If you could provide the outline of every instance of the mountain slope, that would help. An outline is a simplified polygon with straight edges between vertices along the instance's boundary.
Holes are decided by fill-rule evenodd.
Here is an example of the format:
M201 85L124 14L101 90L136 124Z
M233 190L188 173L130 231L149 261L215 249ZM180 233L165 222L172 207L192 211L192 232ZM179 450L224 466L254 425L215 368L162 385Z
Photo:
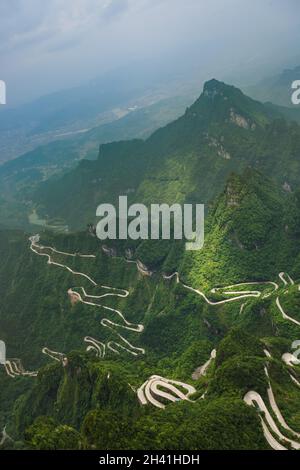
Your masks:
M1 108L0 115L0 162L7 161L33 149L40 145L57 140L57 136L60 134L81 132L115 120L127 114L131 108L141 108L171 97L179 95L186 95L188 102L191 91L186 89L181 80L173 76L162 74L163 63L157 67L151 67L147 61L143 64L138 63L109 72L97 78L77 87L56 92L41 97L32 102L26 103L15 108Z
M248 167L242 175L231 174L225 188L211 209L206 222L205 244L203 250L189 254L186 258L185 272L187 277L194 285L198 283L201 285L232 284L242 279L263 280L267 277L271 279L277 277L279 272L286 270L291 272L300 248L299 192L292 194L277 186L273 181ZM300 273L298 269L294 274L298 277Z
M1 293L0 325L2 338L6 341L9 357L19 357L27 370L39 370L38 378L6 377L4 369L0 370L0 382L7 385L2 393L9 393L9 399L2 401L0 418L3 426L7 421L9 434L23 445L33 448L81 448L234 449L268 449L256 411L242 402L245 394L254 389L267 402L268 383L264 370L265 361L264 348L270 350L269 370L276 396L287 420L296 430L300 430L298 421L292 417L299 398L292 380L285 385L284 380L289 369L281 361L281 355L290 350L291 341L298 337L299 326L282 316L276 304L277 296L289 315L297 319L295 311L297 285L287 287L278 276L278 269L288 269L295 281L300 278L299 263L299 200L254 170L247 170L243 176L231 175L225 189L217 199L207 220L205 249L197 254L176 252L173 268L179 270L179 279L164 277L164 273L171 274L167 267L168 253L156 263L156 271L151 277L142 275L135 264L126 262L123 244L116 244L117 256L104 254L99 241L88 233L70 235L43 233L37 245L33 247L22 232L2 232L0 241L2 265L0 269ZM191 402L167 403L163 412L150 405L139 406L136 391L152 374L192 384L196 391ZM98 285L93 287L89 278L72 274L64 265L95 279L97 283L117 290L128 289L129 295L125 297L103 297L98 301L102 306L79 302L74 292L81 293L83 300L95 302L94 298L82 296L81 285L90 296L108 294ZM120 328L115 332L102 323L105 318L120 324L120 318L113 309L118 309L132 325L142 324L145 330L138 332ZM83 340L88 336L104 343L117 342L126 348L108 348L104 357L97 356L94 349L85 350L90 343ZM217 356L205 376L194 376L197 369L207 361L213 348L217 348ZM41 351L44 347L62 353L65 359L57 362ZM138 245L133 255L133 262L142 251ZM49 253L52 264L38 253ZM120 333L135 349L127 345L116 333ZM96 258L81 258L82 254L93 254ZM18 398L16 405L12 409L12 401ZM235 298L239 289L242 299ZM289 397L293 397L294 405L289 404ZM170 431L178 423L177 432ZM237 286L221 288L232 283ZM279 284L276 291L272 282ZM260 293L251 296L248 291Z
M299 448L299 365L293 362L293 341L299 338L300 319L299 296L300 263L299 130L298 125L287 123L261 104L246 97L237 89L214 80L206 84L200 98L181 118L156 132L147 140L123 141L102 146L98 161L85 161L61 179L47 183L48 198L44 203L50 214L63 217L75 227L92 220L94 207L100 202L115 202L119 194L128 193L131 202L210 202L206 219L204 248L196 253L185 251L182 241L118 241L103 245L89 228L86 232L57 234L44 231L33 237L17 231L0 231L0 295L0 332L6 343L8 364L0 369L0 423L15 442L5 441L6 447L42 449L246 449ZM37 194L46 196L46 184Z
M81 159L96 159L99 149L99 145L116 140L147 137L156 129L174 119L184 111L186 103L186 98L177 97L171 99L163 100L153 105L138 109L115 121L92 129L82 134L74 135L49 143L4 164L0 166L0 183L2 190L0 205L0 213L3 224L10 228L20 228L25 229L29 228L28 216L31 211L31 195L37 185L53 176L58 177L76 166Z
M116 203L118 196L129 193L129 200L148 204L153 203L196 202L209 203L216 195L232 171L242 172L248 166L255 167L292 190L296 188L300 179L300 163L298 157L300 150L300 127L294 123L288 123L281 118L271 109L243 95L241 91L218 81L213 80L205 84L203 94L186 112L181 118L156 132L145 141L120 142L100 147L99 159L94 162L84 162L61 179L46 182L38 188L34 200L42 214L51 217L60 216L73 228L79 228L95 219L96 206L103 201Z

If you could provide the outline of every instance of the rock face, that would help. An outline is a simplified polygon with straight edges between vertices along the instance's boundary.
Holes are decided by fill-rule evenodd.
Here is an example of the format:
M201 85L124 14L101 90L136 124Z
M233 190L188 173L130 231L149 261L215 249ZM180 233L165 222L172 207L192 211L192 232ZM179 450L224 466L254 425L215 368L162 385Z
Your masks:
M227 160L231 159L231 157L230 153L226 151L226 150L221 143L216 140L218 139L212 138L211 139L208 146L213 147L215 147L217 150L217 155Z
M117 252L115 248L108 247L105 245L102 246L102 251L107 255L111 257L115 257L117 256Z
M205 89L203 93L204 95L205 96L213 100L216 96L220 94L221 95L222 93L215 89Z
M216 358L216 349L212 350L210 357L203 365L199 367L193 372L192 377L193 380L198 380L201 376L205 376L207 372L207 370L210 365L212 361L212 360Z
M93 224L88 224L87 226L87 230L90 235L95 236L96 236L96 226Z
M238 114L232 109L231 108L230 115L230 121L240 127L245 129L249 129L249 124L247 120L242 116Z
M292 192L291 187L288 183L289 182L285 182L283 185L284 192L285 191L290 193Z
M70 299L71 303L72 307L73 306L79 302L80 302L80 298L78 294L74 292L70 289L68 291L68 295Z
M139 260L137 260L137 268L140 273L144 276L152 276L153 273Z
M126 259L130 260L132 259L134 255L134 251L131 249L129 248L125 250L125 255Z
M235 188L234 188L232 184L229 183L227 187L227 192L226 190L227 198L227 206L230 207L238 207L239 205L239 195Z
M254 130L256 127L255 123L250 123L246 118L239 114L235 112L233 108L230 111L230 121L239 127L246 129L249 129Z

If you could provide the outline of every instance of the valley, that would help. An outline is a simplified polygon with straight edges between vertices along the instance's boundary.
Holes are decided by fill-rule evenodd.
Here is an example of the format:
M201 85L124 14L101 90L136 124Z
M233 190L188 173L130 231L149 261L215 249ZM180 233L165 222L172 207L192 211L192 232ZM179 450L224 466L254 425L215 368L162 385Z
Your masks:
M119 355L125 352L134 356L147 353L143 348L134 346L116 330L121 329L137 332L141 332L145 329L142 324L136 325L128 321L120 310L99 303L100 299L111 297L118 297L126 299L130 294L128 290L100 285L86 272L75 271L67 264L63 264L53 259L55 255L68 259L95 260L96 254L73 253L59 250L51 246L44 246L41 242L39 235L29 237L30 249L35 255L47 257L47 264L69 271L74 278L82 277L93 287L103 290L104 293L100 295L88 294L84 287L73 287L68 289L68 294L73 300L73 304L80 302L92 308L98 308L116 315L121 319L123 323L117 323L107 318L101 318L101 325L110 328L118 337L121 343L114 341L105 342L86 335L83 340L87 345L87 352L95 354L97 358L104 360L107 352ZM286 295L288 286L296 286L293 280L288 274L281 272L278 276L281 286L275 281L252 282L239 283L211 289L211 295L217 295L225 298L212 302L205 293L181 282L179 272L162 276L165 282L171 282L174 278L177 284L199 296L210 306L216 306L231 302L261 298L276 297L276 304L284 319L300 325L297 321L286 314L280 306L278 292L283 291ZM137 389L132 387L137 396L136 398L143 405L149 403L160 409L165 409L165 403L186 400L194 402L193 396L197 396L197 391L194 386L172 379L167 379L157 375L153 375ZM297 437L300 435L291 430L285 421L276 403L270 383L269 371L265 365L264 370L269 385L268 396L272 411L275 415L276 421L271 415L261 395L253 391L249 391L244 395L244 400L247 405L256 405L266 418L260 417L264 437L273 449L278 450L287 449L282 443L287 443L298 450L300 444L284 436L275 421ZM29 372L25 371L19 359L6 360L5 368L9 377L14 378L18 376L37 377L37 372ZM69 363L68 354L53 351L45 346L41 352L55 361L59 362L63 368L68 368ZM207 370L211 365L211 361L216 359L217 352L213 349L210 359L191 376L194 381L206 376ZM263 351L269 360L273 359L271 355L267 350ZM207 389L198 399L206 400ZM298 384L297 380L293 375L289 377ZM110 379L110 371L106 377ZM288 359L286 364L291 364Z
M101 146L97 161L84 161L63 175L37 184L34 191L27 189L36 227L27 231L13 229L0 231L0 296L0 330L8 352L8 358L0 371L1 427L4 431L2 448L71 449L271 449L299 448L300 367L292 351L292 343L298 339L300 323L300 214L299 193L297 187L299 166L293 155L300 150L300 126L283 120L267 107L247 97L234 87L212 80L205 85L203 94L178 120L157 131L145 140L122 141ZM95 235L94 210L99 201L117 202L118 194L127 192L129 203L206 202L205 239L203 250L187 252L183 240L107 240L104 245ZM52 230L51 219L69 230ZM280 172L284 158L285 173Z
M45 458L50 466L125 466L136 469L142 464L220 466L245 463L251 467L295 464L300 446L300 118L299 1L193 0L53 0L0 0L0 53L1 57L0 114L0 466L42 466Z

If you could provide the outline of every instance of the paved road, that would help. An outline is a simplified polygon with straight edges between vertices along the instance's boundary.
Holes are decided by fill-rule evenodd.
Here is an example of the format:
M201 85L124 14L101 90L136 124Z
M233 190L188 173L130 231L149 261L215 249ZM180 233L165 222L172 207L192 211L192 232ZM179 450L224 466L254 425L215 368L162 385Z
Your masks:
M291 428L289 426L284 419L276 402L274 395L273 390L271 386L270 379L267 367L265 367L265 374L267 378L269 385L267 392L268 394L269 401L273 411L275 414L279 423L280 423L283 428L287 430L293 434L298 438L300 438L300 433L299 433L295 431Z
M219 305L240 300L242 299L255 297L256 298L262 296L262 292L257 290L249 290L247 291L243 290L227 291L227 289L230 289L243 286L253 285L272 285L274 289L272 290L274 291L278 289L278 285L272 281L254 282L256 281L250 282L240 283L220 288L214 288L210 291L213 293L224 290L223 295L233 295L233 297L226 299L218 301L212 301L207 297L205 293L188 285L184 283L180 280L180 276L178 272L174 272L173 274L169 275L163 275L164 280L170 280L175 278L177 283L179 283L185 288L199 295L210 305ZM270 293L265 296L273 294Z
M21 376L36 377L39 373L35 371L26 371L24 368L20 359L7 359L4 365L6 372L10 377L14 378L17 376Z
M196 389L192 386L188 384L174 380L161 377L157 375L153 375L146 381L145 381L137 391L137 395L139 400L142 405L146 405L149 403L158 408L163 409L165 408L165 404L158 400L160 398L174 402L181 400L186 400L190 401L189 396L196 392ZM183 393L182 389L186 390L186 393Z
M75 276L80 276L86 279L91 283L93 287L96 287L110 291L101 295L96 295L88 293L83 286L70 288L67 293L73 298L86 305L102 309L110 312L116 315L121 319L122 323L118 323L106 318L101 319L101 325L112 330L117 337L121 340L121 343L114 341L107 342L107 348L118 355L122 351L126 351L135 356L146 353L144 349L136 347L129 342L126 338L117 331L117 329L124 329L140 333L144 330L144 326L140 324L135 324L128 321L120 310L108 306L100 303L99 300L108 297L115 297L126 298L129 294L128 290L107 286L97 284L96 281L85 273L75 271L67 265L53 261L51 256L47 253L42 252L42 250L49 250L53 253L71 257L92 258L96 257L93 255L86 255L78 253L68 253L57 250L52 247L46 247L39 244L40 240L39 234L29 238L30 242L30 248L36 255L47 257L47 263L67 270ZM102 349L100 353L99 344L104 344L93 338L88 347L87 350L93 350L100 358L106 352L106 348Z
M210 305L214 306L236 301L243 299L252 297L257 298L261 297L265 298L270 296L279 289L279 285L273 281L249 282L240 283L223 287L216 287L210 290L214 294L219 292L226 296L229 295L234 296L227 299L216 301L212 301L207 297L205 293L200 290L185 284L180 280L180 276L178 272L175 272L170 275L163 275L164 280L170 280L175 278L177 283L179 283L185 288L199 295ZM273 286L273 291L265 294L258 290L231 290L243 286L258 285L268 285ZM286 314L280 303L279 296L276 299L276 304L284 319L285 319L299 326L300 326L300 322ZM292 278L286 273L282 272L278 274L285 287L286 286L295 284ZM240 310L241 314L244 307L244 303Z
M251 406L257 405L260 411L264 413L264 416L269 427L280 440L286 441L290 443L294 449L300 449L300 444L287 438L287 437L282 434L274 420L268 410L260 394L254 391L249 391L244 397L244 401ZM274 439L272 443L269 441L269 437L265 432L265 426L263 426L264 433L265 437L271 446L276 450L281 450L286 449ZM262 422L266 424L263 418L261 416Z
M282 359L287 365L292 366L299 364L300 364L300 360L296 358L293 354L289 353L285 353L282 355Z
M264 415L260 417L264 435L270 446L275 450L286 450L288 449L275 439L269 429L270 428L280 441L287 442L295 449L300 449L300 443L289 438L283 435L269 411L262 398L261 395L254 391L250 391L244 396L244 401L251 406L257 406L260 412L264 413ZM271 386L269 373L266 365L264 369L268 383L268 387L267 391L269 402L273 412L281 426L292 434L298 439L300 439L300 434L292 429L286 422L278 406ZM272 357L270 353L265 349L265 353L268 358ZM290 375L292 379L294 378Z

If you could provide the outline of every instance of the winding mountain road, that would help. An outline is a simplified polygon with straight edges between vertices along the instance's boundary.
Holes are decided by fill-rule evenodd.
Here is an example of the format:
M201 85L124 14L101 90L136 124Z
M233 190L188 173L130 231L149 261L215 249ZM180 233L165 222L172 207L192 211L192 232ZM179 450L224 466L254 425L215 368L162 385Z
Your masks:
M6 372L10 377L14 378L17 376L21 376L36 377L39 373L35 371L26 371L23 366L21 360L16 358L17 359L7 359L4 365Z
M117 335L121 342L111 341L107 342L107 348L116 354L120 354L120 350L125 351L133 355L145 354L145 350L134 346L116 330L120 328L139 333L143 331L144 327L140 324L135 324L128 321L120 310L108 306L97 302L101 299L108 297L114 297L125 298L129 296L128 290L102 285L98 285L97 282L85 273L75 271L67 265L59 263L53 260L50 254L41 252L44 250L49 250L54 253L64 256L86 258L95 258L95 255L86 255L78 253L68 253L57 250L52 247L46 247L39 244L40 240L39 234L29 237L30 243L30 248L36 255L47 257L47 264L53 265L67 270L75 276L80 276L86 279L95 287L111 291L100 295L88 294L83 286L77 287L69 288L68 293L71 298L80 302L86 305L102 309L116 315L121 319L122 323L118 323L106 318L101 319L101 325L112 330L115 335ZM106 349L100 341L90 337L85 337L84 341L90 343L87 347L87 351L94 351L98 357L105 357ZM54 359L53 355L47 354ZM46 347L43 351L45 354ZM90 339L88 342L86 338Z
M280 274L279 272L279 277L285 286L287 286L289 284L293 285L295 284L293 280L289 275L290 274L284 273L286 272L281 272ZM285 275L286 276L288 280L285 279Z
M259 282L255 281L251 282L240 283L233 285L218 288L218 287L211 289L211 293L216 293L216 292L225 290L222 295L234 295L230 298L217 301L212 301L207 297L205 293L188 285L184 283L180 280L180 276L178 272L174 272L173 274L169 275L163 275L164 280L170 280L175 277L177 283L179 283L185 288L201 296L205 300L207 304L214 306L236 301L247 298L258 297L262 295L261 291L254 290L242 291L244 290L231 291L227 291L227 289L236 288L236 287L254 285L272 285L274 288L273 292L278 289L279 286L275 283L271 281L265 281ZM272 293L266 294L271 295Z
M295 431L291 428L289 426L284 419L280 411L275 399L272 387L271 386L270 379L267 367L265 367L265 374L267 378L269 385L267 392L268 394L268 398L273 411L275 414L279 423L280 423L283 428L287 430L293 434L298 438L300 438L300 433L299 433Z
M42 350L42 353L57 361L63 363L61 364L66 365L68 360L66 355L60 352L53 351L46 347L45 346Z
M259 411L264 414L260 418L265 438L273 450L286 450L288 449L275 439L269 429L270 428L280 441L289 443L292 448L299 450L300 448L300 443L289 438L283 435L269 411L261 395L254 391L249 391L244 397L244 402L250 406L258 406ZM267 393L269 402L273 412L282 428L286 430L300 440L300 434L292 429L286 422L277 404L272 387L270 382L270 378L267 366L265 366L264 370L268 383ZM264 351L268 359L272 358L271 354L266 349ZM290 377L294 380L294 379L290 373Z
M282 359L285 364L291 367L293 367L300 364L300 360L296 358L293 354L289 353L285 353L282 355ZM300 383L289 371L288 373L292 381L300 388Z
M106 357L105 356L106 351L106 347L105 343L99 341L89 336L87 336L84 338L84 342L88 343L87 349L85 350L90 351L92 351L91 350L95 352L97 357L102 358Z
M142 405L146 405L149 403L158 408L163 409L165 408L165 404L158 400L161 398L173 402L180 400L185 400L190 401L189 396L195 393L196 389L192 386L188 384L174 380L168 379L162 377L157 375L153 375L146 381L141 385L137 391L137 395L139 400ZM187 393L183 393L179 388L185 389Z
M279 297L277 297L276 300L276 304L283 317L283 318L300 326L300 322L291 317L286 314L281 305L279 299Z
M247 298L260 298L258 297L266 298L270 296L279 289L279 285L275 282L271 281L263 281L259 282L257 281L240 283L223 287L216 287L210 290L212 294L219 292L224 295L230 295L234 297L217 301L212 301L207 297L205 293L200 290L187 285L180 280L180 276L178 272L175 272L170 275L163 275L164 280L171 280L175 278L177 283L179 283L185 288L201 296L205 300L207 304L214 306L221 305L229 302L233 302ZM273 291L263 294L263 292L256 290L229 290L231 289L235 289L242 286L251 286L258 285L269 285L273 287ZM300 326L300 322L286 314L280 303L279 296L276 299L276 304L284 319L294 323L298 326ZM284 286L293 285L295 284L292 278L286 273L283 272L279 273L279 279L283 282ZM245 304L242 304L240 311L242 313ZM300 284L299 289L300 291Z
M251 406L258 405L259 411L264 413L264 418L265 416L266 421L270 428L279 439L280 440L288 442L294 449L300 449L300 443L299 443L288 438L282 434L270 413L265 404L260 394L254 391L249 391L244 397L245 403ZM276 444L275 450L282 450L287 448L281 448L283 447L280 443L278 447ZM270 445L273 445L269 441L267 436L265 433L265 437L268 441ZM278 417L275 410L273 410L277 418L278 420ZM266 424L263 417L261 417L262 421Z
M100 295L88 293L83 286L73 287L68 290L68 294L75 297L79 302L92 307L99 308L116 315L120 323L115 322L107 318L101 318L101 325L112 330L118 337L120 342L110 340L107 344L89 336L85 336L84 341L87 345L87 351L93 351L99 359L105 357L107 348L118 355L122 350L134 355L145 354L145 350L132 345L129 341L116 330L121 328L132 332L141 333L145 327L141 324L135 324L127 320L121 311L103 304L100 300L109 297L125 298L129 296L129 290L100 285L86 273L74 271L70 266L56 262L52 259L51 254L42 251L47 250L54 254L68 257L93 259L97 256L78 253L67 253L54 248L41 245L39 235L30 237L30 248L36 255L46 257L48 265L53 265L66 270L75 276L85 278L94 287L110 291ZM191 401L189 397L196 392L195 388L188 384L156 375L153 375L139 387L136 393L139 400L142 405L150 404L159 409L165 409L165 401L174 402L181 400ZM216 301L210 300L205 293L182 282L178 271L170 275L163 275L164 280L170 280L174 278L186 289L202 297L208 305L215 306L250 298L268 297L279 289L279 285L272 281L240 283L223 287L216 287L211 290L212 295L218 293L230 297ZM283 435L269 411L262 397L255 391L249 391L244 397L244 402L251 406L256 406L264 415L260 415L264 436L272 448L278 450L287 450L281 443L288 442L293 449L300 449L300 443ZM282 428L293 434L296 438L300 440L300 433L295 432L285 421L276 402L271 385L267 366L264 371L269 385L267 391L269 402L276 419ZM7 374L12 377L21 376L37 377L37 372L25 371L19 359L9 359L4 364ZM195 380L205 375L211 362L216 356L216 352L214 348L209 359L201 366L195 370L192 376ZM54 351L44 347L42 352L57 361L64 363L67 359L65 354ZM284 318L300 327L300 322L286 314L281 305L279 297L276 297L276 305ZM300 363L292 354L287 353L282 356L283 361L290 367ZM287 273L281 272L279 277L285 287L295 284ZM247 286L272 286L273 291L265 293L256 289L242 290ZM135 262L140 272L145 276L150 274L141 263ZM290 374L291 379L300 387L300 383ZM0 446L3 442L5 431L4 427L3 435ZM279 441L275 439L270 430L275 434ZM270 353L265 349L267 356L271 357Z

